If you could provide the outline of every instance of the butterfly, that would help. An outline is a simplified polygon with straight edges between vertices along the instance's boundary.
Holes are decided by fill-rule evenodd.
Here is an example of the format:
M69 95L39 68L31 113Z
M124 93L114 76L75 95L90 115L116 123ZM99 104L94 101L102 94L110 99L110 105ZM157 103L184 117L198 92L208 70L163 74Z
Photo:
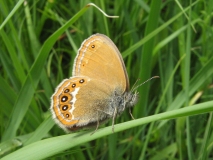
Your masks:
M51 105L50 109L52 114L52 117L61 128L67 132L75 131L83 128L96 127L96 131L101 124L112 118L112 130L114 131L115 118L123 112L127 108L131 108L137 103L138 97L138 92L130 90L129 80L123 59L119 51L110 38L102 34L94 34L84 41L81 46L75 59L73 67L72 76L68 79L64 79L57 87L51 98Z

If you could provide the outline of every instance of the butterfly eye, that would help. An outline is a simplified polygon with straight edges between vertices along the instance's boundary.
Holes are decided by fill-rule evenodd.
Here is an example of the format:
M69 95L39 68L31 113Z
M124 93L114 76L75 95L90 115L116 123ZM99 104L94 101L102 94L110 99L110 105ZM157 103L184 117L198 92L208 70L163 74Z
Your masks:
M70 90L69 89L65 89L64 93L68 93Z
M76 86L75 82L73 85L72 83L72 88L75 88Z
M84 83L85 81L86 80L82 79L78 82L80 83Z
M95 48L95 45L92 45L91 48Z
M67 96L63 96L61 99L61 102L65 102L69 99L68 98Z
M71 104L61 104L60 107L60 112L64 114L68 112L66 111L69 111L71 108L72 107ZM65 115L65 117L66 117L66 116Z
M68 112L67 112L63 114L66 119L71 119L72 117L72 115Z
M62 108L63 111L66 111L68 108L67 104L66 106L65 104Z

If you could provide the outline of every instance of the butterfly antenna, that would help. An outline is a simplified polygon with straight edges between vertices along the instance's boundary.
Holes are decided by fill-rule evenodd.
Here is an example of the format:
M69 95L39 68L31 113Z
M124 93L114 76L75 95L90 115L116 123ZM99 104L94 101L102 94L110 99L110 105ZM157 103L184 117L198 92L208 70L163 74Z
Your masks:
M141 78L138 78L132 87L131 91L133 91L137 83L140 79Z
M158 76L154 76L144 82L133 88L132 91L136 90L137 88L149 81L155 78L161 78ZM137 82L137 81L136 80L136 82Z

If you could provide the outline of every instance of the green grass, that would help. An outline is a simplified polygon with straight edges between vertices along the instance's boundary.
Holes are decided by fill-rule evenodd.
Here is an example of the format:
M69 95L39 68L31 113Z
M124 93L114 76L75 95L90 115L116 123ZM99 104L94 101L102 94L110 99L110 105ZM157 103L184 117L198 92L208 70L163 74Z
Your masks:
M213 105L213 89L212 85L213 69L213 29L212 25L213 9L213 4L212 0L182 1L144 1L140 0L130 1L91 1L99 7L108 15L119 16L119 18L110 18L105 16L93 6L86 6L90 1L30 1L26 4L22 1L15 2L10 0L8 1L0 1L0 73L0 136L1 140L0 147L0 158L5 159L117 159L142 159L161 160L169 159L192 160L196 159L204 160L213 158L213 121L212 117ZM161 77L150 81L139 88L140 96L139 102L133 109L133 114L136 120L132 120L127 111L116 119L115 133L112 133L111 121L101 126L95 134L90 135L93 129L70 134L66 134L54 124L50 114L50 98L55 88L63 79L71 76L73 61L77 51L84 39L95 33L101 33L109 36L119 49L124 59L128 73L131 85L140 77L139 84L156 74Z

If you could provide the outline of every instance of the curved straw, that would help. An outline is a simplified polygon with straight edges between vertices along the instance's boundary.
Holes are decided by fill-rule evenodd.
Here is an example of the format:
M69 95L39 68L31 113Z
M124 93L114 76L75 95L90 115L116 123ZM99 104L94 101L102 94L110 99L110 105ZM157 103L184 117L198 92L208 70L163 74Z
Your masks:
M89 4L86 5L89 6L94 6L96 8L107 17L110 18L119 18L119 16L111 16L106 14L106 13L93 3L89 3Z

